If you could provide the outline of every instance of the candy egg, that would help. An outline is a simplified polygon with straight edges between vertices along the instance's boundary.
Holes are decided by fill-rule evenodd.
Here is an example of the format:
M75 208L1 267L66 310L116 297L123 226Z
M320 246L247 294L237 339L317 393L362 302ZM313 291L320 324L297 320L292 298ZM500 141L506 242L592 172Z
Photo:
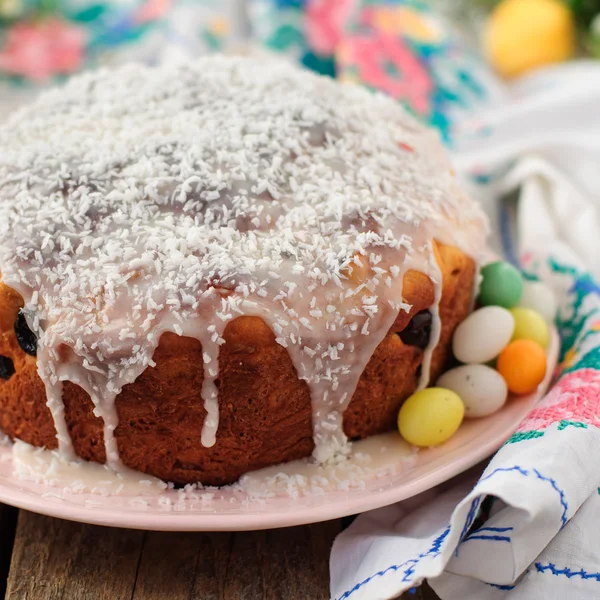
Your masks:
M501 353L497 362L497 370L505 380L510 391L519 394L525 394L533 392L542 381L546 373L546 355L538 343L527 339L522 339L511 342Z
M577 46L577 26L573 13L586 12L591 5L587 1L565 2L558 0L500 0L491 12L483 31L483 38L486 54L492 66L504 77L511 77L524 74L534 68L565 60L575 53ZM592 4L596 10L598 4Z
M461 366L448 371L439 378L436 385L456 392L462 400L465 407L465 417L484 417L497 411L505 404L508 394L507 386L502 376L494 369L486 365L475 364Z
M480 304L485 306L492 305L500 306L506 308L510 308L517 305L522 296L523 286L523 282L522 277L519 271L509 263L498 261L484 266L481 270L482 280L480 286L478 299Z
M424 447L438 445L448 440L458 429L463 419L464 413L464 406L460 397L454 391L435 387L425 389L411 395L403 404L398 415L398 426L400 433L405 440L414 445Z
M541 282L535 281L525 281L523 285L523 293L519 305L523 307L532 309L539 313L548 322L554 322L557 312L557 303L556 298L552 290L547 286Z
M485 363L495 358L509 342L514 330L514 318L508 310L497 306L488 306L475 311L470 315L456 328L453 339L453 351L456 358L460 361L466 363Z
M548 325L542 316L532 309L521 307L516 307L510 310L515 322L515 328L512 336L512 340L525 339L529 339L537 343L544 349L548 346L550 335Z

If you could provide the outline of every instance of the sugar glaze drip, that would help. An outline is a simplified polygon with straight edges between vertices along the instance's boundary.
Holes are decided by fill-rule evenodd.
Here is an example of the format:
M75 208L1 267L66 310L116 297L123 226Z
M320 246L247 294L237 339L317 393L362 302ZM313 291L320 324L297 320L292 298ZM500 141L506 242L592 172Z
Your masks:
M218 357L227 323L242 315L262 317L288 352L299 377L307 382L311 393L316 459L323 462L346 447L341 421L364 368L401 310L411 310L402 300L403 276L414 268L434 281L435 297L431 337L424 354L420 388L428 384L430 359L440 335L441 273L434 256L433 241L455 245L476 259L483 250L486 228L483 214L458 188L437 137L420 126L390 99L298 70L283 63L215 57L168 69L125 68L81 76L16 114L0 131L0 146L7 149L0 158L0 271L5 282L22 295L39 337L38 365L56 427L60 453L69 458L74 454L64 417L62 385L69 380L86 390L104 424L107 464L119 469L116 398L125 385L132 383L149 366L163 332L199 339L204 355L202 396L207 415L198 441L209 448L218 440Z

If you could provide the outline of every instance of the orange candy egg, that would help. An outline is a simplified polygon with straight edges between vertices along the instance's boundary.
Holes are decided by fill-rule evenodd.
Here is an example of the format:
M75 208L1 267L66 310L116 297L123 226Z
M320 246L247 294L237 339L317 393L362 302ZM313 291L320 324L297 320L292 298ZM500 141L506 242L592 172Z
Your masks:
M527 394L534 391L544 378L547 366L545 352L536 342L526 339L521 339L512 342L506 346L497 359L496 369L505 380L508 388L511 392L518 394Z

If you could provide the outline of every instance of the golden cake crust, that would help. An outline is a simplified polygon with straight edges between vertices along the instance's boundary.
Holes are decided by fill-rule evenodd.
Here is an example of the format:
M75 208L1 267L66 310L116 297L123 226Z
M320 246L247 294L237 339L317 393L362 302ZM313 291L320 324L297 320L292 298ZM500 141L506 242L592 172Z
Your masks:
M125 386L116 401L119 423L115 435L121 460L126 466L177 484L200 482L207 485L221 485L233 482L247 471L308 456L314 448L310 393L307 384L299 379L287 350L276 342L274 335L261 318L243 315L227 324L219 356L219 426L214 447L204 447L199 441L206 412L202 402L203 363L202 346L198 340L165 332L153 357L157 366L147 368L133 384ZM413 270L404 274L403 300L413 306L409 313L401 311L386 337L378 346L364 370L352 399L344 414L344 431L350 439L362 438L395 428L398 407L416 389L423 350L403 343L398 335L414 315L434 305L434 285L426 275ZM46 405L45 388L37 373L36 358L23 353L16 339L14 324L23 301L19 294L0 281L0 354L13 360L16 373L7 380L0 379L0 428L12 438L50 449L58 447L52 415ZM447 362L452 332L469 312L475 272L475 263L456 247L435 244L435 254L442 276L442 297L440 302L441 336L433 355L430 379L435 380ZM72 382L65 382L63 396L67 426L77 455L86 460L104 463L106 459L102 420L93 414L93 404L86 392Z

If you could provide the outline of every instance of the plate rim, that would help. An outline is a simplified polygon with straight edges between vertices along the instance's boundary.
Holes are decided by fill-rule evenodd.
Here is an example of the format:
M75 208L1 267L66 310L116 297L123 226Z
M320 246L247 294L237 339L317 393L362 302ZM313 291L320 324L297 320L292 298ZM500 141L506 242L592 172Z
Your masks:
M0 476L0 502L39 514L93 525L108 526L139 530L193 532L223 532L264 530L322 522L381 508L409 498L435 487L462 473L488 457L501 447L532 407L544 397L553 378L559 350L559 338L556 328L551 326L551 340L547 353L549 367L543 381L535 392L519 399L524 405L510 430L503 430L494 436L482 438L482 443L477 452L467 453L440 469L417 477L405 483L374 491L367 495L354 497L350 489L343 498L336 497L335 501L314 505L293 507L287 511L222 513L195 513L139 508L124 511L121 507L103 507L68 504L54 498L43 497L23 489L23 482L15 478L15 486L8 486L4 482L12 478ZM13 451L7 446L0 453Z

